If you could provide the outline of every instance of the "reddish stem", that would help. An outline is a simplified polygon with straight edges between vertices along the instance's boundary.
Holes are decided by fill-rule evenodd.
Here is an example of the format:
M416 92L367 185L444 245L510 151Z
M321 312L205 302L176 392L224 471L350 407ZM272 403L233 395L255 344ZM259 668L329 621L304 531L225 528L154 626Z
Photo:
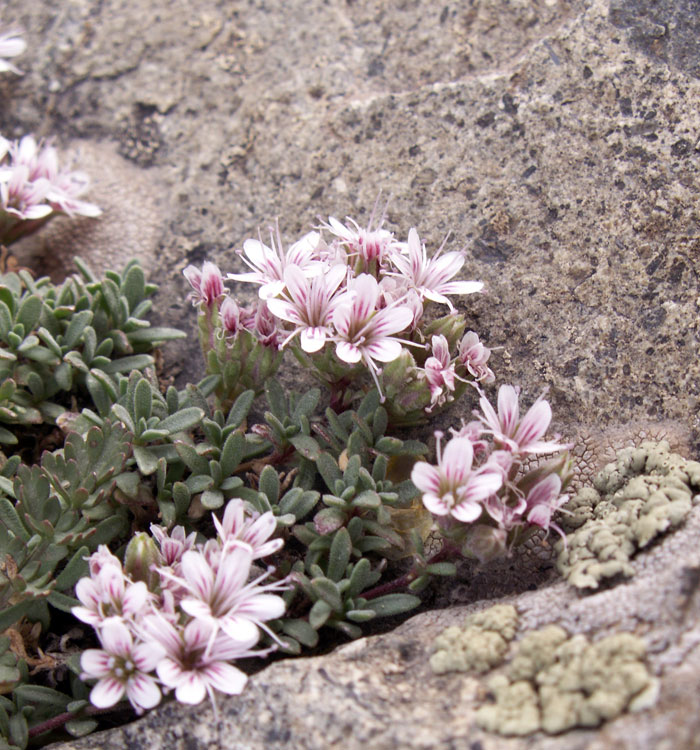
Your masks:
M108 708L99 708L92 705L86 707L80 712L65 712L49 719L29 729L28 734L29 738L33 738L42 734L62 727L71 720L97 716L110 713L122 709L129 704L125 702Z
M414 565L410 571L396 579L377 586L361 594L363 599L370 600L406 587L423 573L425 566L442 561L446 558L450 557L455 550L450 545L445 542L441 550L426 561L425 565Z

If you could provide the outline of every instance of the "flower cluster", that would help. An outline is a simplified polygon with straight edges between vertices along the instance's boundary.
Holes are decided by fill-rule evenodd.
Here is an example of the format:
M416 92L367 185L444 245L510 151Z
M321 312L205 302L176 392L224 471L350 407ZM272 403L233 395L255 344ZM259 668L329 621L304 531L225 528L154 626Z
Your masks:
M271 538L277 525L272 513L247 515L243 500L235 499L228 503L222 520L214 518L218 537L198 545L195 533L186 536L183 526L169 531L152 525L152 535L138 534L127 547L124 566L104 545L89 560L90 576L79 580L75 592L82 605L73 609L73 615L94 627L103 648L86 650L81 657L82 679L98 679L89 696L96 707L111 707L125 695L138 713L159 703L162 691L174 691L178 702L199 704L208 693L213 703L215 690L229 694L240 694L248 678L230 662L240 658L268 654L273 648L254 650L263 629L272 635L265 623L284 614L284 601L274 593L286 589L286 580L263 584L271 570L251 579L253 561L278 551L284 541Z
M354 396L353 390L368 374L395 417L404 424L416 421L452 400L468 381L491 382L494 376L486 364L491 354L473 330L465 333L464 317L456 314L449 296L476 293L483 288L482 282L454 280L466 260L462 251L443 252L443 246L430 258L415 228L409 231L406 243L384 228L360 228L351 218L344 224L332 217L315 231L311 231L285 249L278 228L270 233L269 246L261 238L245 240L240 255L251 271L227 274L230 280L255 284L259 287L259 301L256 310L244 310L226 292L221 271L208 261L201 270L189 265L184 272L193 289L191 297L200 309L200 336L210 371L215 371L210 354L224 337L232 349L242 331L253 335L254 341L281 349L287 347L330 388L332 404L342 406ZM429 322L423 312L430 301L449 307L450 315ZM243 347L251 362L261 356L249 346ZM247 380L238 385L260 389L261 381ZM323 230L330 234L330 240L324 239ZM219 361L227 355L220 350Z
M465 425L442 447L442 433L437 433L437 466L419 461L413 468L411 479L422 493L424 506L436 517L438 526L445 537L460 544L464 554L476 556L483 560L504 554L533 530L553 528L562 533L552 519L553 513L567 501L568 496L562 493L571 478L571 464L566 452L547 463L529 471L525 470L528 460L534 456L568 450L571 445L542 440L551 422L552 413L548 402L541 396L524 416L520 416L518 390L509 384L499 388L497 412L483 394L480 399L481 412L474 412L478 419Z
M21 140L12 142L0 136L0 242L7 244L34 230L56 213L94 217L99 216L102 211L95 205L79 199L88 190L89 180L84 173L59 168L57 149L50 145L37 143L32 136L26 135Z
M5 58L15 57L20 55L26 50L26 43L15 31L0 33L0 73L7 72L12 72L19 75L22 72Z

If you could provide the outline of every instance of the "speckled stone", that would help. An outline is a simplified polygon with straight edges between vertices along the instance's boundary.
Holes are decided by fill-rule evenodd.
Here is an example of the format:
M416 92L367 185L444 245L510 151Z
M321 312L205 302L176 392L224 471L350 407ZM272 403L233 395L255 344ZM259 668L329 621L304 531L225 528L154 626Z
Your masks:
M379 192L392 196L386 224L404 236L413 225L433 248L451 231L448 249L467 249L466 277L484 280L487 293L458 302L470 325L498 350L492 359L498 382L519 383L530 403L548 386L557 430L580 441L581 477L590 475L599 456L636 435L657 436L660 429L695 458L700 444L699 285L700 88L696 0L477 0L468 3L296 0L70 1L4 0L2 22L25 28L29 51L18 61L26 76L0 78L0 130L6 137L55 135L61 148L88 143L98 156L83 164L99 187L123 161L135 176L100 200L110 218L108 231L51 249L55 257L68 258L74 246L98 266L111 258L121 263L123 240L154 270L163 321L195 331L181 268L211 257L226 271L239 267L232 250L277 218L288 241L328 214L365 221ZM314 660L277 663L258 674L242 698L224 701L218 724L206 707L190 711L169 704L133 726L72 745L111 748L354 748L505 747L502 740L478 733L472 723L477 683L467 677L431 677L423 650L438 630L463 618L463 611L426 612L393 633ZM692 587L698 568L697 519L634 562L648 572L615 589L581 599L562 584L519 594L549 579L547 572L511 563L482 570L431 600L433 605L497 597L507 590L531 628L551 621L592 634L623 628L644 634L655 651L662 688L658 709L588 732L537 742L541 748L688 748L700 734L695 703L700 682L699 619ZM199 378L201 367L194 338L167 351L180 380ZM446 426L470 414L470 404L455 407L444 419ZM27 255L40 268L34 245ZM287 381L300 380L290 366ZM55 271L47 255L42 267Z

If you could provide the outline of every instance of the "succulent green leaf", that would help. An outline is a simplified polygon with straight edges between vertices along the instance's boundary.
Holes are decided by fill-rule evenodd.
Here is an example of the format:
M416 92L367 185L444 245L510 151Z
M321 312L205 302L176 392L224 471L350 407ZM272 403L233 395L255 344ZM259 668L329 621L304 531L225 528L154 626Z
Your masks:
M336 620L332 620L327 624L332 628L342 633L348 638L355 639L362 636L362 631L360 627L349 622Z
M343 608L342 600L340 592L336 583L328 578L322 577L318 577L311 580L311 586L314 593L318 598L323 600L328 603L331 608L336 612L342 612Z
M426 589L430 583L430 575L421 575L410 583L408 587L410 591L418 593Z
M230 476L237 468L244 456L246 444L245 437L240 431L233 431L226 439L222 448L220 459L221 470L224 476Z
M0 301L0 336L4 339L12 328L12 315L9 308L4 301ZM4 291L1 288L0 291Z
M321 510L314 517L314 526L319 534L324 535L332 533L344 525L347 519L347 514L340 508L329 507Z
M148 327L135 330L128 333L127 337L130 344L157 346L167 341L186 338L186 333L177 329L165 327Z
M305 517L317 504L319 497L319 493L314 491L304 490L300 487L296 487L289 490L282 498L279 504L279 510L281 514L293 514L297 521Z
M135 370L142 370L153 365L154 361L152 356L145 354L136 354L113 360L101 366L102 369L109 374L128 372Z
M0 443L7 445L13 445L18 443L17 437L11 432L5 428L0 426Z
M0 498L0 522L18 539L25 543L29 541L30 535L21 521L14 507L10 501L5 498Z
M273 415L282 423L287 415L287 402L282 388L278 381L273 378L269 378L265 384L265 393L268 404Z
M420 605L421 601L419 597L410 594L398 593L392 593L373 599L367 603L366 608L373 610L377 616L392 616L405 613L414 609Z
M226 421L226 426L237 428L241 425L247 416L255 398L255 392L252 390L246 390L237 398L229 411Z
M34 330L38 324L41 314L43 304L41 298L35 295L31 295L26 297L20 305L16 316L15 323L19 323L23 325L26 333Z
M66 731L72 736L78 738L91 733L98 727L99 723L97 720L88 718L81 718L68 721L65 725Z
M29 737L27 720L23 712L18 712L11 716L9 722L9 738L14 746L23 750L27 747Z
M298 399L291 417L293 422L298 422L301 416L309 417L313 413L317 406L320 399L320 390L317 388L311 388Z
M352 507L371 509L375 509L381 507L381 499L377 493L371 490L366 490L353 499L351 503Z
M309 623L311 627L317 630L325 624L332 613L332 608L325 600L320 599L314 603L314 604L309 612Z
M361 610L350 610L346 612L345 617L353 622L362 623L369 621L375 618L377 615L375 611L370 609L363 609Z
M47 600L53 607L67 613L71 613L73 607L80 606L80 601L73 597L54 590L48 595Z
M366 589L376 583L379 579L381 574L372 570L370 561L366 558L361 558L354 566L350 578L350 584L346 590L345 595L349 598L355 599Z
M298 619L289 619L284 620L282 629L284 633L292 637L305 646L311 648L315 647L318 643L319 637L316 629L304 620Z
M144 272L140 266L134 264L127 269L121 282L121 293L126 299L129 305L129 312L133 311L144 298L145 294L146 282Z
M335 582L339 582L343 578L352 553L352 543L347 528L341 527L335 534L329 552L327 571L328 578Z
M92 322L93 316L93 312L89 310L84 310L74 315L61 341L64 350L68 350L72 349L76 346L86 327Z
M89 553L88 547L84 546L75 552L71 559L55 579L55 588L59 591L63 591L74 586L80 578L88 575L88 564L86 558Z
M147 476L156 473L158 457L147 447L137 445L133 445L133 454L140 472Z
M316 462L317 468L329 489L333 492L335 487L335 482L342 479L342 474L335 459L329 454L325 452L321 452Z
M185 482L191 494L196 494L209 489L213 486L214 482L213 478L211 476L202 474L194 474L187 478Z
M135 425L127 409L120 404L114 404L112 407L111 412L115 418L123 423L132 433L135 432Z
M426 567L426 573L439 576L451 576L456 575L457 570L455 564L451 562L439 562L431 564Z
M362 401L357 410L357 414L362 420L369 417L380 407L380 397L376 388L369 391Z
M137 383L133 393L133 413L136 421L142 418L149 419L152 413L153 391L149 382L145 377Z
M204 416L204 411L197 407L187 407L165 418L158 423L158 430L166 430L171 434L186 431L193 428L201 421Z
M317 460L320 455L320 447L317 441L311 437L303 434L299 434L289 438L289 441L301 455L310 460Z
M225 498L223 492L216 490L205 490L202 494L201 498L202 506L209 510L214 510L223 506Z
M97 526L95 532L89 539L91 547L95 548L100 544L107 544L113 540L117 535L126 531L128 525L124 517L113 515L101 521Z
M207 460L198 454L194 447L182 441L176 441L175 446L177 453L190 470L195 474L209 474L209 464Z
M266 495L271 505L277 504L279 498L280 486L279 476L274 467L268 465L264 467L259 479L259 490Z

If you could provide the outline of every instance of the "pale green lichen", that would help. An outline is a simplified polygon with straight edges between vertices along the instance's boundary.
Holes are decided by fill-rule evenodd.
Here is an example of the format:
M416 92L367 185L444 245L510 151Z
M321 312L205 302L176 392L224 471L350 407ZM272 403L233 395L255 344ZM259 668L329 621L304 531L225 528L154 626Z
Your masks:
M619 452L616 461L609 464L595 477L594 486L582 489L564 506L561 524L570 533L555 546L558 552L557 568L576 588L597 588L601 580L619 575L632 576L634 571L629 561L637 550L644 547L660 534L681 524L688 515L700 489L700 462L687 460L671 451L666 441L642 443L638 448L628 448Z
M626 710L637 711L652 706L658 694L658 680L649 674L644 663L646 648L642 640L629 633L616 634L591 644L583 634L570 637L559 626L548 626L540 630L530 632L516 645L517 650L505 673L493 677L488 684L494 702L478 708L476 723L484 729L506 735L525 735L540 729L553 735L577 727L594 727L621 714Z
M513 638L517 629L518 618L516 609L510 605L497 605L468 617L463 628L455 626L448 628L435 639L430 664L434 672L438 674L453 671L470 671L482 673L501 663L508 648L508 644Z

